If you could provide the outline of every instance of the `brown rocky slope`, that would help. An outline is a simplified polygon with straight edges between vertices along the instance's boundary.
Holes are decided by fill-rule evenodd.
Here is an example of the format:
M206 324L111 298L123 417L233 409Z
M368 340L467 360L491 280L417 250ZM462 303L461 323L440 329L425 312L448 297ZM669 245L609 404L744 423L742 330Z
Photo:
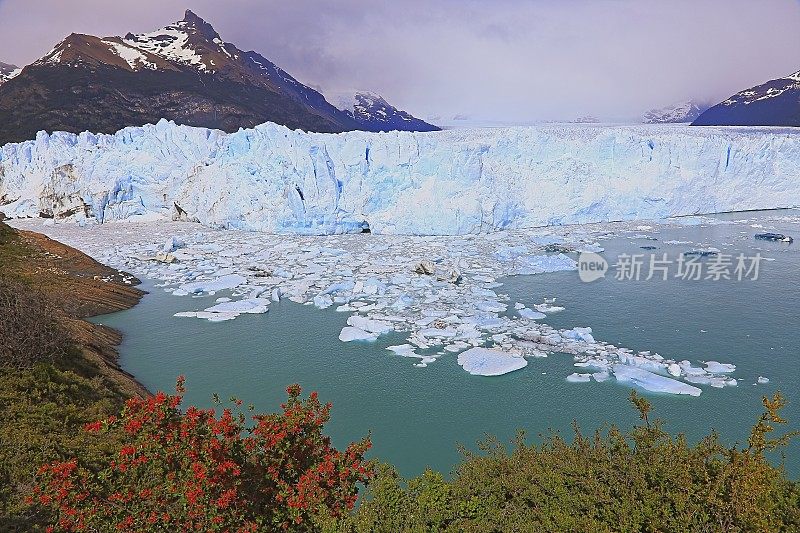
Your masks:
M134 286L140 282L134 277L101 264L81 252L35 232L14 230L0 221L0 277L20 280L47 296L57 310L58 318L65 326L72 340L80 349L86 360L125 394L142 396L149 395L148 391L129 374L119 367L117 348L122 339L121 334L111 328L89 322L85 318L130 308L137 304L145 293Z

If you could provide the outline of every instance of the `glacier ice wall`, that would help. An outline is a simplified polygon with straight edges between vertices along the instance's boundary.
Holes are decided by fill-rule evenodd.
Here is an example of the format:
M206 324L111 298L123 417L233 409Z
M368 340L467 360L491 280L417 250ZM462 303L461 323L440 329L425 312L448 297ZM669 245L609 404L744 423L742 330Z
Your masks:
M5 145L0 150L0 210L10 217L41 216L88 218L100 221L165 217L196 220L208 226L262 231L322 234L363 231L400 234L458 234L544 225L655 218L690 214L800 206L800 129L663 126L622 126L568 125L414 133L410 132L319 134L294 131L269 123L231 134L162 121L155 125L127 128L111 135L40 132L35 140Z

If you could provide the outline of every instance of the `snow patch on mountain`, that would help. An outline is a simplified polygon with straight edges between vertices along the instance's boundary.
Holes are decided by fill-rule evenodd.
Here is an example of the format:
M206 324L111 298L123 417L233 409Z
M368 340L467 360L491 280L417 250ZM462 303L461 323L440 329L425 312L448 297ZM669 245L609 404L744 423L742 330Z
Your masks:
M143 53L136 48L110 39L103 39L102 42L108 45L113 52L124 60L133 70L137 70L141 68L147 68L153 70L157 69L157 65L147 60L147 55Z
M0 151L0 210L10 217L55 217L97 222L161 218L199 221L207 226L279 233L333 234L365 231L389 234L463 234L537 226L633 219L656 219L679 215L800 206L800 133L793 129L716 127L712 128L634 126L618 127L568 125L420 133L413 132L320 134L306 133L269 123L232 133L177 125L163 120L156 125L126 128L112 135L39 132L35 140L5 145Z
M726 106L731 106L739 104L748 105L758 101L766 100L777 97L787 91L796 90L800 90L800 70L790 75L770 81L762 85L742 91L732 96L720 104Z
M202 56L195 51L189 44L189 35L186 22L182 21L152 32L134 35L128 34L123 41L130 46L142 49L171 61L192 66L201 71L210 70L203 60Z
M14 77L20 73L22 69L16 66L16 65L0 62L0 84L5 82Z

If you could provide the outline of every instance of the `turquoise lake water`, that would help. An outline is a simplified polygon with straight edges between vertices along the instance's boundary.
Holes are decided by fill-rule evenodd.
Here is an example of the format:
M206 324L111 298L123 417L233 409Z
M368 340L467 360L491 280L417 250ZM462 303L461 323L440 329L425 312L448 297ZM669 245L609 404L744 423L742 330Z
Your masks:
M456 364L456 354L448 354L426 368L413 368L412 361L384 350L386 346L404 342L401 333L382 337L375 343L342 343L337 338L349 315L284 301L274 304L266 315L244 315L231 322L215 323L171 316L192 306L184 297L175 297L145 281L142 288L151 292L134 309L100 317L97 321L119 329L126 335L121 350L121 364L151 390L172 390L177 374L187 375L187 402L210 407L212 394L235 395L263 410L274 410L285 397L285 386L296 382L335 405L328 429L338 447L372 432L374 456L395 464L404 475L419 474L427 465L448 473L458 461L457 443L470 446L489 433L507 441L522 427L533 441L550 428L568 436L573 419L587 432L610 422L627 429L638 419L626 399L630 389L612 380L604 383L567 383L565 377L575 371L572 356L555 354L545 359L530 359L527 368L499 377L472 377ZM648 349L673 359L710 360L737 364L738 387L719 389L704 386L700 398L648 394L657 415L668 420L667 428L696 439L716 428L726 443L746 443L747 433L761 411L760 396L782 390L791 402L785 413L793 428L800 427L800 342L797 337L800 324L800 246L754 241L753 234L760 231L738 223L641 231L659 240L614 237L603 241L605 256L612 264L619 253L650 253L639 246L657 246L653 253L668 253L671 258L696 246L663 243L672 239L719 247L726 253L760 253L775 260L762 263L758 281L620 281L606 279L589 284L580 282L576 271L506 278L498 292L529 305L542 302L543 297L555 297L567 310L549 315L545 322L556 327L592 326L596 338L634 349ZM793 478L800 477L800 446L793 444L787 451L787 466ZM765 228L800 237L800 226L792 221L764 223ZM733 220L758 216L751 213L719 217ZM767 376L771 383L753 386L758 376ZM204 299L210 304L222 294Z

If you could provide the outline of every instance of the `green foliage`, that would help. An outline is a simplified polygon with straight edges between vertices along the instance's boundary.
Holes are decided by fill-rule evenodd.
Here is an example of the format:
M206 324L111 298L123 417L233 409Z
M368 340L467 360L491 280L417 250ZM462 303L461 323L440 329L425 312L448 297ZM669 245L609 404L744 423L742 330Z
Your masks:
M794 433L770 438L775 425L786 423L778 413L785 403L782 397L764 398L765 412L754 428L749 448L742 450L723 446L713 433L695 445L689 445L683 436L672 437L664 430L662 421L650 419L652 407L648 401L632 392L631 401L643 421L626 434L615 428L586 437L576 426L571 443L554 433L538 445L526 445L523 433L518 436L510 450L494 439L481 443L481 453L468 453L450 482L429 471L405 483L391 467L380 467L363 503L354 515L329 526L330 530L357 532L488 531L637 531L681 532L690 531L800 531L800 488L764 458L764 452L784 446Z
M34 526L23 499L31 493L34 477L40 465L47 462L67 459L79 450L88 463L96 463L109 454L115 440L114 434L101 442L82 431L83 424L119 411L124 400L121 394L103 378L91 375L90 369L83 362L80 366L70 363L80 360L80 354L72 350L58 368L51 364L42 364L26 369L8 370L0 373L0 411L2 415L0 422L0 524L8 526L14 524L26 531Z

